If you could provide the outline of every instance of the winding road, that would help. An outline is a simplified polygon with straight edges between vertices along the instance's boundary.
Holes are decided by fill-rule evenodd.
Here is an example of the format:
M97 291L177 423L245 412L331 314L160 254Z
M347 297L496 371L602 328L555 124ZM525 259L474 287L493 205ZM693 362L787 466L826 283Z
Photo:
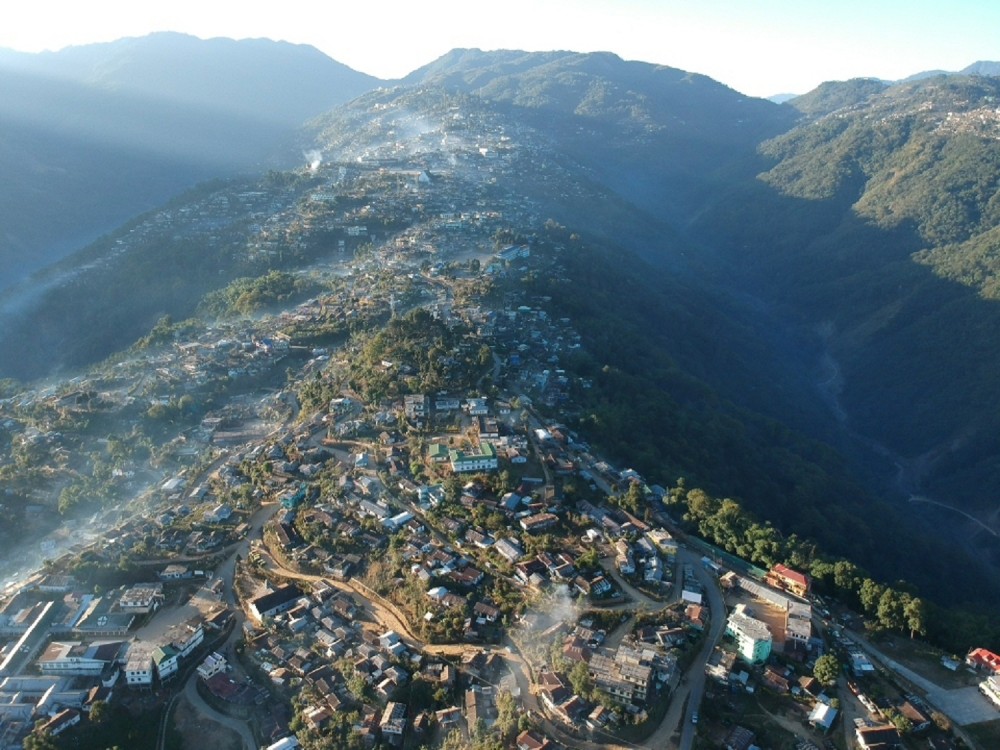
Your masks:
M912 495L908 501L912 503L924 503L934 505L952 511L965 517L994 537L1000 538L1000 533L999 533L980 519L959 508L927 497L916 495Z
M245 750L256 750L258 745L246 721L241 720L228 716L217 711L207 704L202 698L197 689L197 683L198 677L197 672L193 672L186 682L184 689L184 696L201 715L234 731L241 737Z
M250 530L245 538L237 544L225 561L218 566L216 574L223 582L223 597L228 605L234 610L236 622L228 639L220 651L231 654L233 645L242 636L242 626L245 616L241 608L237 606L233 585L237 556L245 560L250 548L251 540L280 508L280 504L275 502L263 505L250 519ZM184 695L197 712L205 718L220 724L238 733L242 740L245 750L256 750L258 745L249 726L246 721L233 718L215 710L203 700L197 690L198 673L193 670L188 677L184 687ZM158 750L163 750L166 737L166 727L178 696L175 696L165 712L163 723L158 742Z
M508 648L504 656L510 665L520 690L524 707L542 718L542 728L565 745L590 750L626 750L637 747L659 750L667 747L683 718L680 750L691 750L695 734L690 715L698 710L704 690L705 667L724 630L726 618L725 605L716 580L702 565L699 554L682 548L678 556L678 565L691 564L704 590L711 614L711 625L701 649L671 698L671 705L660 725L641 745L627 745L609 737L607 742L591 742L571 734L547 718L533 690L534 686L524 661L516 652L516 647L508 640ZM340 582L326 577L292 570L278 563L268 551L261 549L260 553L267 569L274 574L291 579L325 583L348 593L358 594L381 627L395 629L410 648L439 656L458 656L492 650L488 647L461 644L427 644L414 634L406 618L396 606L357 581ZM664 608L668 604L654 600L628 584L622 586L635 599L641 610L650 611ZM612 575L621 583L615 570Z
M726 625L726 608L717 579L702 566L700 555L685 548L680 548L678 552L678 565L690 564L703 588L711 615L711 623L701 648L671 698L671 704L659 728L643 743L644 747L657 750L673 746L672 739L678 727L678 722L682 722L679 750L691 750L695 736L695 726L691 721L693 714L698 712L704 692L706 666L713 651L721 639Z
M711 615L711 624L701 649L671 696L669 709L657 729L640 745L625 743L602 733L588 740L578 736L547 717L534 692L535 686L528 667L510 640L504 655L520 689L523 707L541 719L543 730L566 746L590 750L628 750L639 747L659 750L669 747L691 750L696 729L691 723L691 715L698 710L704 692L705 666L725 627L726 613L724 602L716 580L702 565L698 554L683 548L678 553L678 572L685 563L690 564L703 587ZM339 581L326 576L305 573L292 569L277 561L262 544L258 550L265 569L274 575L293 580L320 582L357 597L379 628L396 630L409 648L447 658L493 650L489 647L464 644L426 644L412 629L405 615L392 603L357 580ZM219 568L218 573L224 582L224 597L231 606L236 604L232 585L237 554L246 557L250 549L250 539L278 509L277 503L260 509L251 520L252 531ZM185 696L200 714L237 732L250 750L256 747L248 723L216 712L198 695L195 672L185 686ZM656 601L620 578L612 563L602 559L602 565L633 601L630 605L638 611L655 611L667 606L668 602ZM680 725L680 745L672 743ZM231 639L239 637L242 628L236 627ZM680 586L675 584L673 600L679 595ZM244 614L237 608L241 621Z

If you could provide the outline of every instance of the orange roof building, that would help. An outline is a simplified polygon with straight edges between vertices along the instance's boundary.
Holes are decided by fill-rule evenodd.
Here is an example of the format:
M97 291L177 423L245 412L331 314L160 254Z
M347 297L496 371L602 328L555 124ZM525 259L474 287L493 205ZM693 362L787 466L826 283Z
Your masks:
M810 588L810 579L808 575L801 573L781 564L776 564L767 575L767 581L799 596L806 596Z
M967 664L977 669L987 669L995 673L1000 674L1000 656L984 648L977 648L970 651L966 659Z

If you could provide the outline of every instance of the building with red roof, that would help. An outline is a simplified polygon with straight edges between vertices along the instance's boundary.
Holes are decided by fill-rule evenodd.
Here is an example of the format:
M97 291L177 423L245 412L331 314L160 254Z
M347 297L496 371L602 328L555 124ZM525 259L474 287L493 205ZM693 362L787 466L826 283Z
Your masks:
M1000 656L984 648L976 648L969 652L966 658L966 663L974 668L978 670L983 669L988 670L996 674L1000 674Z
M808 575L801 573L781 564L776 564L767 575L767 582L801 597L805 597L808 593L810 588L810 579Z

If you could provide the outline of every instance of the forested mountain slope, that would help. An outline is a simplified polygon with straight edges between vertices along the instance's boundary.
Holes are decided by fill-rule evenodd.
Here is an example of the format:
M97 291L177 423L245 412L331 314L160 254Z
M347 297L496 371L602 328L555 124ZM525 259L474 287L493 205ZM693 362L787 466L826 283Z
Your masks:
M724 203L707 213L698 230L707 242L716 243L756 290L821 332L837 367L839 405L852 429L882 444L903 467L901 489L927 492L991 519L1000 477L994 438L998 425L996 370L1000 353L1000 308L997 303L998 227L1000 220L1000 79L942 75L843 98L842 108L812 107L822 96L812 96L804 109L815 118L762 145L761 152L773 160L755 185L733 185Z
M0 289L57 259L141 211L151 209L179 191L205 179L292 163L287 148L293 131L306 119L371 88L379 81L333 61L314 48L261 40L202 40L178 34L165 33L32 55L2 51L0 62L0 168L5 177L0 192Z
M788 130L800 115L794 109L741 94L703 75L664 66L624 60L611 53L530 53L511 51L456 50L405 78L404 83L439 86L471 93L505 107L544 132L618 194L662 222L681 228L709 202L714 191L737 175L743 178L754 173L756 145L763 139ZM668 262L663 253L654 249L645 256L659 262Z

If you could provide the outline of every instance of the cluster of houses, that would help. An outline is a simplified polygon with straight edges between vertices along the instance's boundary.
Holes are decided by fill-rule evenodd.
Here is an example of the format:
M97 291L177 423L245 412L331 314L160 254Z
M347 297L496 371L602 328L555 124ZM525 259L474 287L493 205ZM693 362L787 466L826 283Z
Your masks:
M459 668L447 662L433 660L410 648L398 633L391 630L379 633L363 627L352 597L324 583L316 583L308 593L295 585L285 585L251 599L248 604L253 617L269 626L249 641L248 650L254 662L279 686L304 681L318 699L303 710L304 724L320 732L332 716L348 707L359 708L359 719L353 729L370 747L378 741L399 746L406 731L420 737L434 721L446 728L461 720L466 728L475 726L477 719L495 720L495 692L474 682L465 692L460 706L438 710L437 717L426 711L411 711L405 702L395 700L415 676L435 689L442 688L450 696L458 684L460 671L494 682L502 675L503 660L495 653L466 653ZM212 672L207 679L210 689L223 693L230 681L223 669ZM365 697L353 692L347 676L361 679L377 703L369 703ZM479 616L496 619L499 612L485 605L475 610ZM303 635L312 647L301 646ZM212 656L214 665L221 657Z
M909 726L908 733L919 735L926 732L932 725L930 708L921 699L914 695L905 696L897 701L890 701L887 697L874 700L860 690L856 684L851 682L850 689L869 713L869 718L855 718L854 734L858 747L864 750L894 750L904 746L899 728L890 719L895 716L903 717Z
M684 628L651 627L632 634L612 649L602 646L605 636L603 631L595 631L589 619L575 624L557 623L542 635L562 633L561 652L569 673L577 664L584 663L595 687L619 708L613 711L605 704L588 699L574 692L567 677L554 670L543 671L539 677L539 694L544 707L554 717L571 727L587 726L595 730L606 726L613 717L619 721L624 714L642 715L655 695L661 695L667 684L676 676L678 647L685 643ZM658 641L655 634L672 629L678 638L667 637Z
M251 599L248 604L251 613L259 624L267 623L269 627L248 642L248 653L270 680L280 686L302 680L312 688L319 701L307 707L302 716L308 726L318 730L346 704L354 705L359 697L350 693L344 674L335 665L349 661L353 673L360 676L376 697L387 702L388 712L366 708L361 726L354 728L373 741L380 736L401 736L406 723L405 707L390 700L423 665L423 657L409 649L398 634L392 631L379 634L363 629L353 598L323 583L317 583L309 593L290 583ZM227 682L224 675L210 677L210 688L221 690ZM301 646L303 635L312 648Z
M169 680L185 661L190 660L204 641L207 631L219 630L226 621L221 607L214 617L194 616L159 633L151 640L139 640L130 632L140 616L152 616L164 600L163 582L119 587L100 596L82 591L71 576L50 574L34 578L0 605L0 634L8 639L0 664L0 747L11 747L43 717L45 730L55 735L80 722L95 703L109 701L117 687L149 689L156 683Z
M601 569L580 569L575 543L530 554L531 540L560 527L563 510L553 487L524 485L497 498L470 482L457 500L468 514L439 513L436 525L450 537L446 544L409 506L436 510L446 501L442 486L421 486L408 478L410 457L395 429L401 416L419 430L460 420L473 426L465 443L431 442L423 460L457 475L497 471L503 461L524 465L533 452L551 474L626 486L642 477L591 461L565 428L555 424L524 435L503 433L504 401L413 393L363 419L349 398L334 399L327 414L305 425L299 435L233 458L216 475L217 486L234 491L249 482L237 463L247 457L269 463L267 485L284 506L269 529L285 557L343 581L392 541L406 565L403 572L425 585L428 622L454 611L464 615L463 637L470 641L495 638L503 614L486 593L494 562L525 588L567 587L594 600L616 596L614 580ZM470 136L446 158L435 149L402 168L394 144L359 155L358 165L323 168L326 183L297 203L291 189L215 193L198 203L153 214L116 242L125 245L190 221L211 239L218 216L253 215L246 257L308 251L313 232L334 236L341 252L377 239L369 229L411 216L415 200L428 209L429 222L400 231L389 252L358 260L356 282L277 317L268 330L214 330L146 361L147 392L194 392L222 379L237 383L272 369L294 349L281 327L350 322L394 307L404 286L409 300L438 295L435 315L460 317L503 356L504 371L541 403L554 406L566 400L570 383L558 357L581 346L567 319L553 320L540 306L506 305L503 310L457 309L420 274L393 274L400 264L492 235L505 211L530 210L530 199L513 197L493 210L444 210L461 195L452 176L458 168L493 176L532 155L530 145L516 146L484 116L452 123ZM25 593L0 605L0 633L12 638L0 666L0 730L44 716L53 735L79 722L88 705L108 697L120 673L128 686L142 688L170 679L199 648L214 620L185 622L150 643L121 641L138 617L154 613L164 600L163 583L204 575L177 564L163 571L160 582L95 596L66 588L47 598ZM346 704L362 706L356 730L368 743L401 744L406 731L420 736L433 718L395 699L414 677L451 691L459 681L455 666L417 654L393 631L375 633L360 626L353 598L324 583L306 591L295 585L278 586L245 602L262 631L248 643L251 658L275 685L307 684L317 698L303 713L304 724L319 731ZM722 585L740 587L770 609L767 622L742 604L726 620L736 653L717 654L710 671L724 681L750 687L749 676L735 661L763 666L761 680L775 691L815 694L815 681L769 663L772 649L802 661L816 647L810 631L809 577L780 564L768 573L766 585L727 573ZM681 621L642 627L613 649L603 646L603 633L580 623L564 636L562 655L570 664L585 662L590 679L624 711L638 714L676 673L676 651L705 623L701 593L693 572L684 570ZM206 554L246 536L245 516L202 486L187 492L180 474L158 487L172 509L121 524L96 553L109 562L143 542L164 553ZM657 587L670 579L678 545L667 532L618 509L580 502L576 509L592 525L585 542L610 541L618 574L637 584ZM381 431L379 448L355 453L331 497L316 498L308 484L334 456L314 443L317 433L354 436ZM539 674L540 697L551 714L572 726L602 727L610 711L573 693L564 677L551 670ZM496 721L498 692L490 684L472 683L461 694L460 704L433 717L441 727ZM260 437L232 410L211 414L177 446L183 451L188 437L229 447ZM224 656L212 652L199 663L198 674L220 700L261 703L262 691L233 683ZM53 406L65 413L130 405L117 398L124 379L53 395ZM513 244L495 253L486 273L499 276L527 268L531 247ZM979 688L1000 706L1000 657L979 650L969 661L991 673ZM482 653L464 658L461 671L490 680L500 673L500 656ZM856 739L863 748L893 747L892 726L857 726ZM723 741L728 750L747 750L755 740L752 731L736 725ZM467 519L478 507L501 513L508 523L503 531ZM874 670L861 649L842 643L856 677ZM552 742L533 730L516 739L518 750L545 750ZM379 705L369 705L350 690L344 669L362 680ZM828 729L837 711L819 699L809 720ZM298 747L298 741L276 726L271 750ZM68 686L69 675L93 679L85 696ZM916 725L922 708L909 700L897 708ZM534 169L540 184L557 176L553 164ZM29 437L61 451L58 434ZM317 349L305 367L318 369L328 357ZM19 673L31 661L42 677ZM314 528L321 529L329 544L315 543ZM397 278L383 289L370 280Z

